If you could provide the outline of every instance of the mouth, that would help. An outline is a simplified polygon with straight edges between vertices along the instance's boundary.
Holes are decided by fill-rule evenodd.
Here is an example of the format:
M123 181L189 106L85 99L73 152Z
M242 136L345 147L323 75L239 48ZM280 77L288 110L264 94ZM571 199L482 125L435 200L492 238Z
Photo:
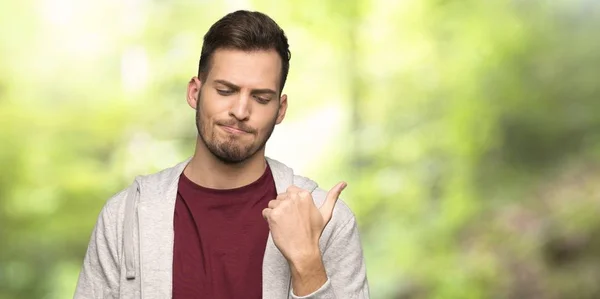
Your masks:
M221 128L225 131L231 134L248 134L249 132L242 130L238 128L224 125L220 125Z

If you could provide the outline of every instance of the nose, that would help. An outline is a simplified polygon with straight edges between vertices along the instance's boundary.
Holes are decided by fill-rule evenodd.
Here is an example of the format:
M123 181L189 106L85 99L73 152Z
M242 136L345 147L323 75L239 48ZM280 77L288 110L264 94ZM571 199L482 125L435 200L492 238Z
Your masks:
M229 111L229 115L236 118L236 119L240 121L244 121L248 120L250 113L250 107L249 103L250 99L250 96L242 93L240 93L238 97L233 101L232 106L231 106Z

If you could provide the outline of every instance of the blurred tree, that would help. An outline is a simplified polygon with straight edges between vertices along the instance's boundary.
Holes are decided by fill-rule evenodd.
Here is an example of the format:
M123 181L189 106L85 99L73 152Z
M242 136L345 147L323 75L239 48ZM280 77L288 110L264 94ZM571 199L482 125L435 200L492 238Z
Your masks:
M594 284L578 281L599 281L587 267L576 267L564 276L564 269L548 267L548 261L540 261L540 255L567 251L563 247L586 247L587 243L574 241L568 236L554 240L545 234L520 241L519 231L499 233L493 227L507 221L496 215L512 209L523 210L540 200L532 191L575 161L597 161L599 116L598 87L592 74L598 73L600 43L586 39L598 26L598 5L589 2L541 4L532 2L509 3L498 1L407 1L394 9L386 2L377 3L362 40L361 86L366 86L358 108L363 122L354 135L362 164L343 163L338 167L353 175L350 192L366 237L368 263L376 272L369 273L379 297L420 298L566 298L573 293L578 299L600 296ZM587 217L574 233L575 240L588 239L598 230L592 217ZM565 196L557 199L578 206L597 209L599 202L588 192L583 202ZM551 231L557 234L567 223L553 223ZM555 283L560 276L564 283Z

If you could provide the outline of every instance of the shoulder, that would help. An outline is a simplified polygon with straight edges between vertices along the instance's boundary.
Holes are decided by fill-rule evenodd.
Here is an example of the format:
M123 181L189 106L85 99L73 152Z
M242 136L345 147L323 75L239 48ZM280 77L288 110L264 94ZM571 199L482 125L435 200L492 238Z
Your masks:
M128 196L132 191L131 189L135 187L136 182L135 181L129 185L124 189L121 190L108 199L105 204L103 208L101 213L102 213L104 217L115 218L119 219L118 215L124 214L126 201Z
M148 175L141 175L136 177L135 183L137 182L140 189L142 189L147 193L161 193L165 191L169 188L174 186L172 185L177 182L181 174L191 159L192 158L188 158L183 161L173 166Z

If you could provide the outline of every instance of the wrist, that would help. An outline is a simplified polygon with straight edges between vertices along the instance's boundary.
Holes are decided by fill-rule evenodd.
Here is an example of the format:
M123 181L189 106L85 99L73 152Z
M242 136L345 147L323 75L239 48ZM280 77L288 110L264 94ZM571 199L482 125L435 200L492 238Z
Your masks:
M317 246L316 248L308 248L310 249L295 252L289 259L288 261L292 271L301 272L305 272L310 269L314 269L318 264L322 264L322 259L320 251Z

